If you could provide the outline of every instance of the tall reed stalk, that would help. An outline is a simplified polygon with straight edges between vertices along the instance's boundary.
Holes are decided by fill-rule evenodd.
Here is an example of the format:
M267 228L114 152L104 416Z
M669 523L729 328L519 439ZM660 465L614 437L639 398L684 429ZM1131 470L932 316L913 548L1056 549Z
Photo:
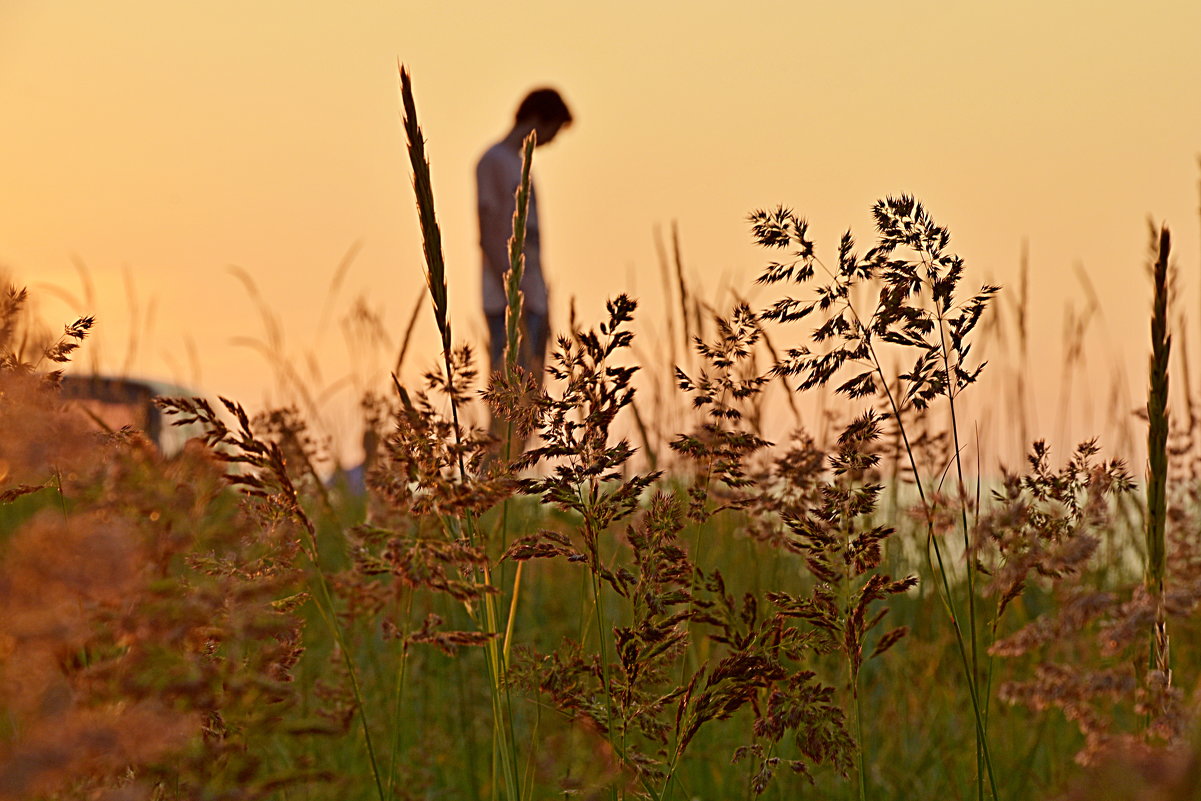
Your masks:
M672 237L672 250L673 262L679 293L679 299L681 310L681 316L686 354L694 335L699 336L699 325L690 327L689 316L689 294L684 274L680 245L678 226L677 222L673 220L671 233Z
M453 426L458 455L457 461L460 480L466 481L468 477L462 446L462 430L457 402L458 390L453 385L456 374L452 361L452 341L448 305L448 287L439 226L436 217L428 159L425 153L423 135L417 119L409 72L403 67L399 66L407 147L413 172L413 183L423 240L427 282L442 346L448 392L451 402ZM512 735L512 715L505 696L505 668L498 639L501 631L491 572L486 563L482 568L484 617L482 630L491 636L486 647L493 721L494 753L500 766L501 782L509 801L521 801L520 776L515 744ZM478 529L473 513L467 512L462 522L468 542L476 544Z
M506 276L506 341L504 367L506 381L512 386L518 380L518 366L522 343L523 293L521 289L525 263L524 250L531 186L530 170L537 140L535 131L531 131L524 141L521 180L516 194L512 236L509 241L509 270ZM519 598L524 562L519 562L513 577L500 657L504 670L508 671L514 626ZM513 419L506 420L504 450L506 464L514 458L515 428ZM501 552L507 547L508 537L510 502L506 497L501 510ZM506 721L512 726L511 699L507 682L505 689ZM501 585L508 584L502 563ZM515 744L515 736L510 728L510 736Z
M1151 668L1161 671L1169 682L1171 677L1165 609L1165 577L1166 557L1165 534L1167 513L1166 492L1168 465L1167 442L1169 426L1168 410L1170 338L1168 331L1168 265L1170 249L1170 234L1166 226L1160 228L1157 258L1153 268L1154 296L1151 329L1152 352L1149 365L1149 391L1147 405L1148 424L1147 507L1145 536L1146 552L1145 586L1155 603L1155 624L1150 653Z
M530 174L534 149L536 145L536 132L532 131L524 141L521 181L517 191L513 223L513 234L509 241L509 270L506 276L506 336L505 367L506 375L510 380L514 377L519 360L521 341L521 320L523 308L523 294L520 287L524 274L524 249L531 183Z
M509 254L509 268L505 275L506 306L505 313L505 325L506 337L503 369L505 381L513 387L519 380L518 368L523 341L522 324L524 296L521 288L525 264L524 251L531 183L530 173L534 149L536 145L536 132L532 131L523 142L523 157L521 179L516 194L513 221L513 232L508 244ZM503 451L506 464L517 455L513 453L515 427L512 418L505 423ZM501 551L507 547L509 503L507 499L502 506L501 527ZM506 653L508 644L508 628L506 638ZM515 594L512 601L515 609L516 599Z

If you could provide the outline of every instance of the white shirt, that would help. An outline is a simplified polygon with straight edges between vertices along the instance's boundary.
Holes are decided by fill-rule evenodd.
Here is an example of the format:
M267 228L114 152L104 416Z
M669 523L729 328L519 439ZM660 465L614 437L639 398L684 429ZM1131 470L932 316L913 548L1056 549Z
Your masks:
M521 180L522 152L501 142L489 148L478 162L476 172L480 243L483 261L482 278L483 307L486 314L502 314L507 306L503 277L509 268L508 242L512 234L513 218L516 208L516 194ZM531 181L524 248L525 262L521 287L524 297L524 307L528 312L547 315L547 291L541 268L539 226L536 195Z

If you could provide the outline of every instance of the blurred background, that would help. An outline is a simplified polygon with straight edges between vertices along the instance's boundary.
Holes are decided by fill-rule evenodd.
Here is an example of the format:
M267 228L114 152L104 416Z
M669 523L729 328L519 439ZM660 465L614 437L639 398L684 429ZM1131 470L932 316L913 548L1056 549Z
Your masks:
M1146 268L1149 220L1171 226L1179 272L1177 355L1197 352L1201 154L1201 5L1191 0L1134 3L1017 0L1006 4L908 3L687 3L417 2L293 3L0 0L0 266L34 294L39 316L54 328L84 313L98 316L98 328L72 369L163 380L258 407L294 401L308 407L348 463L358 458L357 400L367 389L384 389L425 278L399 112L397 60L409 66L428 146L446 251L456 338L483 345L474 205L474 161L509 129L516 105L529 89L545 84L561 89L577 121L534 160L554 327L565 326L572 303L582 324L600 320L605 297L628 291L642 303L639 354L659 380L684 348L666 335L681 336L672 229L689 293L722 311L741 294L760 307L776 296L752 284L767 257L751 245L745 215L754 208L787 204L808 218L821 256L834 263L840 234L850 227L865 251L873 241L870 206L883 195L913 194L952 232L952 250L965 257L969 284L1004 284L997 317L975 351L992 362L978 391L982 461L1011 460L1031 435L1063 445L1094 433L1111 439L1110 452L1139 459L1138 438L1119 434L1144 396L1150 292ZM432 316L422 307L401 373L411 382L437 359ZM1024 373L1026 398L1013 392Z

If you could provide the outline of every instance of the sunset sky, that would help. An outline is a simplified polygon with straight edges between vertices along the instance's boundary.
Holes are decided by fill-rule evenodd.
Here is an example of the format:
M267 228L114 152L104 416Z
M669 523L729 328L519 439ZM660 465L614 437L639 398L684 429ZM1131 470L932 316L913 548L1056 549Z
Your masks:
M833 261L839 236L850 226L866 249L872 241L869 208L884 194L915 194L950 231L974 283L991 280L1016 289L1022 243L1029 243L1031 320L1037 320L1032 383L1047 427L1061 392L1061 343L1069 304L1078 315L1090 304L1083 274L1100 300L1089 330L1088 379L1100 386L1117 367L1128 371L1134 404L1142 394L1150 300L1145 264L1148 216L1172 227L1186 310L1198 310L1201 119L1201 3L1196 0L951 2L532 2L166 2L146 0L0 0L0 264L37 296L40 316L55 325L94 312L100 328L79 366L163 379L259 405L284 399L265 357L246 341L267 339L253 299L230 265L250 277L281 325L284 352L330 410L351 409L360 390L381 386L423 280L420 243L399 116L397 60L409 66L429 149L459 337L482 337L472 171L480 152L506 132L519 99L535 85L561 89L577 122L535 157L544 249L555 323L563 323L572 297L583 321L599 318L605 297L627 290L641 298L651 337L663 334L664 305L654 233L677 223L689 278L715 305L729 304L731 288L764 304L772 296L751 286L766 258L750 242L745 216L752 208L787 204L807 217L821 253ZM359 300L383 321L389 341L348 340L343 322ZM424 310L410 364L412 375L434 359L432 320ZM1012 376L998 368L980 392L999 396ZM1199 318L1191 313L1188 347L1196 360ZM338 264L350 253L351 263L337 287Z

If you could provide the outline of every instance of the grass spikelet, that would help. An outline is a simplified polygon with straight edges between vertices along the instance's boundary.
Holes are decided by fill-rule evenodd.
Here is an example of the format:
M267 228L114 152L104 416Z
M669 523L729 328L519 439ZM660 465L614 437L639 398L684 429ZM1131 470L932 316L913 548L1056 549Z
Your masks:
M400 65L401 94L404 111L403 122L413 174L412 179L423 240L427 282L444 353L449 353L452 347L448 303L448 290L440 230L436 217L428 157L425 152L425 142L417 118L410 77L406 68Z
M506 377L511 381L519 360L521 341L521 322L523 299L521 288L525 262L524 249L530 194L530 172L536 140L536 132L532 131L524 141L521 180L517 193L513 224L513 234L509 241L510 268L506 278L506 339L505 362Z
M1146 537L1146 586L1156 605L1155 628L1151 650L1151 663L1153 668L1160 671L1170 680L1169 648L1164 605L1166 557L1165 534L1167 511L1166 495L1168 464L1167 444L1169 428L1168 402L1169 382L1169 363L1171 340L1168 330L1168 264L1170 249L1170 234L1166 226L1160 229L1158 255L1153 268L1154 294L1151 334L1152 352L1149 367L1149 391L1147 405L1148 427L1148 460Z

